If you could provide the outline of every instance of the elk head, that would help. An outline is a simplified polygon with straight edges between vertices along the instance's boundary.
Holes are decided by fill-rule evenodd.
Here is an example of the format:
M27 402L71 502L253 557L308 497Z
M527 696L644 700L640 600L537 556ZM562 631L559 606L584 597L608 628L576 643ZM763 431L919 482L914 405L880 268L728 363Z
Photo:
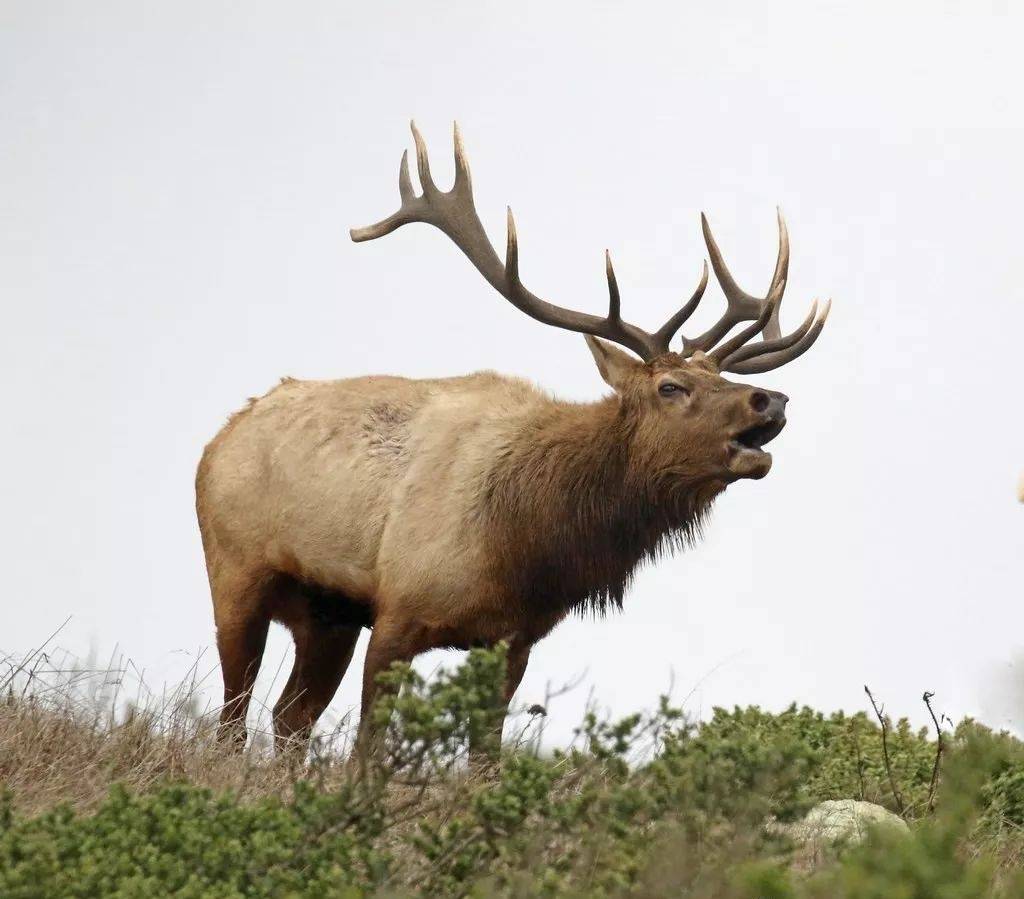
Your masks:
M803 354L818 338L829 312L830 302L819 313L817 301L801 325L783 337L779 321L779 309L788 274L789 238L783 217L778 214L779 246L774 276L765 297L755 297L742 290L731 276L703 214L702 227L711 262L728 304L718 321L697 338L684 337L678 353L669 344L700 303L709 278L706 262L698 285L688 301L653 334L621 319L619 291L609 254L605 253L610 305L604 318L564 308L539 298L523 285L518 272L518 240L511 208L507 213L507 248L503 264L485 232L474 205L470 173L457 124L455 128L455 181L450 191L440 191L432 179L424 140L412 123L421 193L417 197L410 181L407 150L403 155L399 174L400 210L374 225L349 231L354 242L376 239L410 222L430 223L446 234L465 254L492 287L516 307L542 323L585 334L603 379L617 392L623 415L633 421L634 447L647 471L693 484L763 477L771 468L771 456L762 448L785 427L786 395L731 382L722 373L752 374L773 370ZM612 342L633 351L639 359L616 348ZM731 330L743 323L750 323L730 338Z

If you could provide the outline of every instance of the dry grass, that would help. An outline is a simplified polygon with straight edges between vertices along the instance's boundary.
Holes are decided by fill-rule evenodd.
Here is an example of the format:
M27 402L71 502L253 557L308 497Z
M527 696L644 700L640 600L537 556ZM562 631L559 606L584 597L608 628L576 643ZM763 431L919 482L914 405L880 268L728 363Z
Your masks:
M199 670L202 655L182 682L154 693L132 661L121 659L103 666L78 662L63 652L48 652L45 645L21 657L0 657L0 785L8 790L18 811L31 815L65 802L78 810L94 809L117 782L135 791L147 791L169 781L184 781L216 791L230 790L243 799L288 795L297 779L312 772L326 784L349 776L344 761L351 734L345 726L317 738L309 766L299 753L274 756L269 733L257 729L249 750L238 754L215 740L218 708L208 708ZM255 709L258 718L266 718L265 710Z
M81 812L94 811L107 797L113 784L123 785L133 792L148 792L175 781L217 792L229 791L245 802L271 796L289 800L298 781L312 782L327 792L359 777L358 765L349 763L355 728L345 719L332 731L318 733L310 746L283 753L274 752L268 703L254 695L249 717L250 744L242 753L216 740L219 707L211 706L204 686L210 672L200 673L205 661L201 653L183 680L154 692L141 671L128 659L113 659L105 665L79 661L64 651L49 652L46 644L19 657L0 655L0 791L6 790L17 813L31 817L63 804ZM470 771L463 762L445 777L414 785L395 777L386 786L387 803L394 817L385 842L397 847L417 821L429 815L442 822L463 808L487 772Z

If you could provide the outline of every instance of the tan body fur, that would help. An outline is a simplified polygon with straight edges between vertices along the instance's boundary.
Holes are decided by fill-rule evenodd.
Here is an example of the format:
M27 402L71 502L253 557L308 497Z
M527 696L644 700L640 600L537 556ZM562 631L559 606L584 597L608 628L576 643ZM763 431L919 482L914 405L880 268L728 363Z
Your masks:
M322 588L321 603L360 604L374 623L381 652L370 654L366 693L372 694L371 678L388 663L437 646L471 646L509 638L513 645L509 666L525 668L525 651L567 612L562 606L523 622L521 605L490 577L485 535L479 525L481 495L497 448L508 443L532 420L557 405L526 382L486 373L435 382L379 377L326 382L287 381L237 414L206 449L197 478L197 503L214 600L219 645L224 663L227 718L242 719L271 618L291 627L300 659L277 710L279 736L308 731L333 694L348 663L360 627L335 623L317 627L300 584Z
M209 446L199 474L199 505L209 562L289 575L372 607L374 619L401 618L437 635L465 643L498 639L514 628L480 592L487 564L483 549L473 538L480 496L496 447L512 438L525 420L553 402L525 382L487 373L430 382L384 377L318 382L288 380L238 414Z

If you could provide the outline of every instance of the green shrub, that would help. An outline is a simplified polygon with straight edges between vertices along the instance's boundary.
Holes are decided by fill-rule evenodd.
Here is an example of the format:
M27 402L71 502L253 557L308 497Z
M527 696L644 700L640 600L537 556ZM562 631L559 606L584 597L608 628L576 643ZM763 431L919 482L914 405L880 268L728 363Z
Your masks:
M913 828L910 836L881 832L814 871L800 870L790 845L763 826L769 817L792 820L821 799L863 798L895 807L877 725L864 715L827 715L795 706L775 714L756 708L715 709L709 721L694 724L662 697L653 712L610 721L588 713L579 730L578 747L547 756L506 746L499 766L467 769L466 750L493 741L506 654L502 648L470 653L466 665L426 681L405 665L386 674L387 693L375 712L382 736L376 754L360 765L320 757L298 771L286 787L255 795L157 779L149 790L115 786L99 807L76 811L62 804L40 814L22 814L12 792L0 799L0 897L7 899L182 897L225 899L229 897L496 896L676 896L691 899L976 899L1009 899L1023 895L1024 745L967 720L950 736L933 814L928 801L936 744L901 720L891 727L889 748L894 777ZM236 759L258 773L261 761ZM148 748L154 737L138 735Z
M172 895L190 899L324 895L344 895L344 886L379 882L387 872L387 857L372 847L376 829L372 821L336 829L346 818L344 800L300 788L292 802L285 804L270 799L248 805L184 785L165 788L150 796L136 796L116 787L107 802L93 815L77 816L64 807L16 824L8 817L0 837L0 894L9 899L35 899L45 897L135 899Z

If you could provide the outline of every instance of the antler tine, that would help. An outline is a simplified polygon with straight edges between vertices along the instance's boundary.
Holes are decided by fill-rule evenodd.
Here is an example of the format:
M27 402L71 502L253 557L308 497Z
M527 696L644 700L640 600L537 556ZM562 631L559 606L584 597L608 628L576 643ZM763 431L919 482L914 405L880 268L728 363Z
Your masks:
M518 240L515 222L511 207L508 205L506 222L507 232L506 257L505 264L505 274L508 281L514 284L519 282L518 267Z
M773 352L787 349L801 340L817 319L818 303L815 299L808 314L802 324L787 336L739 347L736 351L725 356L720 368L727 371L730 365Z
M806 333L792 346L773 352L769 352L746 361L734 363L729 362L726 370L740 374L754 374L766 372L777 368L797 358L804 353L815 343L825 324L831 308L831 299L825 305L820 316Z
M775 311L780 301L785 285L785 280L774 287L768 296L760 313L753 323L726 342L716 347L708 353L708 357L714 361L720 368L731 354L737 351L749 340L763 329Z
M727 301L727 310L714 325L696 339L684 338L684 354L690 355L697 350L708 352L736 325L742 322L756 320L759 316L773 290L788 277L789 253L788 232L781 211L777 211L779 234L779 247L775 270L768 294L763 298L752 296L740 288L728 268L711 231L707 217L702 212L701 219L702 229L713 268ZM778 307L781 303L781 296L775 310L763 329L767 338L777 338L781 333L778 322Z
M707 262L705 259L702 263L702 274L698 285L688 301L655 333L654 337L665 350L667 350L673 337L694 312L702 299L708 282L709 272Z
M429 160L426 145L414 121L410 125L416 150L418 174L422 191L424 195L437 192L437 188L433 181L429 166Z
M615 322L620 320L621 307L619 290L609 251L606 249L605 253L606 269L606 274L609 292L609 308L607 319L610 322Z
M772 279L772 285L788 280L788 274L790 255L790 251L788 229L780 207L776 207L779 236L779 247L777 255L776 267ZM781 296L776 306L775 311L765 328L763 334L764 340L776 339L781 336L781 331L779 319L779 312L781 305Z
M404 150L400 164L399 181L399 191L403 207L406 206L416 199L409 172L408 161L408 150Z
M465 152L459 125L455 122L453 126L453 134L455 169L455 183L453 189L465 188L468 192L472 191L470 168Z
M418 199L415 195L411 182L408 165L408 150L402 154L399 172L399 189L401 204L399 210L386 218L374 224L364 227L350 229L350 238L355 242L361 242L375 239L386 235L412 220L412 211L416 204Z

